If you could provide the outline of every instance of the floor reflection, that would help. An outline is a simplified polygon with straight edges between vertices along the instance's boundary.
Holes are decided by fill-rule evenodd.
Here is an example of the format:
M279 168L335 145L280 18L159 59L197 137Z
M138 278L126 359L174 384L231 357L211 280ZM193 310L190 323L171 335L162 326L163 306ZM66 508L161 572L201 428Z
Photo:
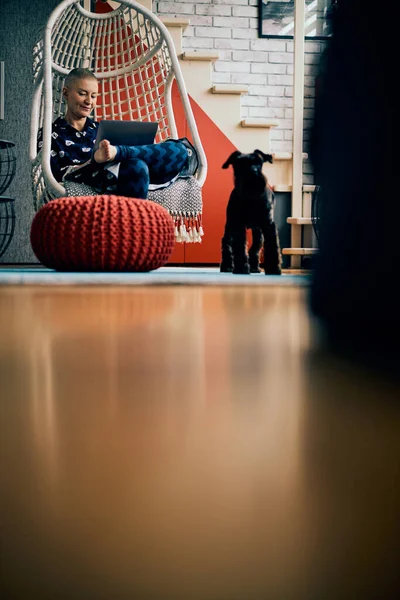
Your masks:
M387 597L395 585L395 558L398 553L399 458L400 454L398 388L391 383L320 351L306 305L304 288L175 287L80 289L0 289L0 319L3 343L0 353L0 445L4 467L0 474L0 488L5 510L3 537L9 550L3 561L8 597L31 597L34 592L45 598L94 598L227 599L370 598L379 582ZM26 576L18 576L22 565Z

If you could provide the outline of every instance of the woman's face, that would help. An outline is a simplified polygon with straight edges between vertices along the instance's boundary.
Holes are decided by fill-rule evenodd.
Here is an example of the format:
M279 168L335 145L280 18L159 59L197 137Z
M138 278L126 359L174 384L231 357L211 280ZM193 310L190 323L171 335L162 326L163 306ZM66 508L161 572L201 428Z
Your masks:
M80 119L88 117L94 108L95 108L98 94L98 83L95 79L88 78L76 80L69 86L62 90L67 102L67 115L75 119Z

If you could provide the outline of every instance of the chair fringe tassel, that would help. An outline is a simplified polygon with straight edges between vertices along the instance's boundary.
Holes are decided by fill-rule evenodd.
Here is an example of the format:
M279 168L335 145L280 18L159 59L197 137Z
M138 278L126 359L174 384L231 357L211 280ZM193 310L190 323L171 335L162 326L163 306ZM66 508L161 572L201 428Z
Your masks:
M202 214L188 214L184 215L172 215L175 227L175 242L197 243L201 243L201 239L204 234L202 226Z

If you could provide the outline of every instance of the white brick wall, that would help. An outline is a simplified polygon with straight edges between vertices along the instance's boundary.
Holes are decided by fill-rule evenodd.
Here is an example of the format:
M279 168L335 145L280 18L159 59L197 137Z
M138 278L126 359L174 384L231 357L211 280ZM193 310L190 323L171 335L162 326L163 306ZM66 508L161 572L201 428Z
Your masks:
M272 151L291 151L293 132L293 40L258 38L258 0L165 0L153 3L153 10L160 16L182 16L190 18L190 26L186 30L183 37L183 49L217 49L221 58L213 64L213 83L245 84L249 86L249 94L242 97L242 117L263 118L279 118L279 126L271 131ZM324 48L324 41L306 41L305 47L304 140L304 151L308 152L308 143L313 120L314 108L315 78L318 72L319 57ZM312 170L309 164L304 168L305 182L312 183Z

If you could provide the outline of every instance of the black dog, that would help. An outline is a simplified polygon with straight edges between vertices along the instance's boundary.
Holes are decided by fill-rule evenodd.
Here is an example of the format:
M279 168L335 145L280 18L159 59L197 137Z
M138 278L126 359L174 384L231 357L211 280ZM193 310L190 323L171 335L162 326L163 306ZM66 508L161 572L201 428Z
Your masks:
M235 186L231 193L227 208L227 216L224 235L222 239L222 261L220 267L220 272L232 272L236 274L247 274L251 272L261 272L259 265L259 258L261 247L264 240L264 266L265 274L281 274L281 255L277 230L273 218L274 196L262 171L263 162L274 162L271 154L265 154L259 149L250 154L243 154L238 151L233 152L221 168L226 169L232 164ZM252 230L252 245L247 255L246 232L247 228Z

